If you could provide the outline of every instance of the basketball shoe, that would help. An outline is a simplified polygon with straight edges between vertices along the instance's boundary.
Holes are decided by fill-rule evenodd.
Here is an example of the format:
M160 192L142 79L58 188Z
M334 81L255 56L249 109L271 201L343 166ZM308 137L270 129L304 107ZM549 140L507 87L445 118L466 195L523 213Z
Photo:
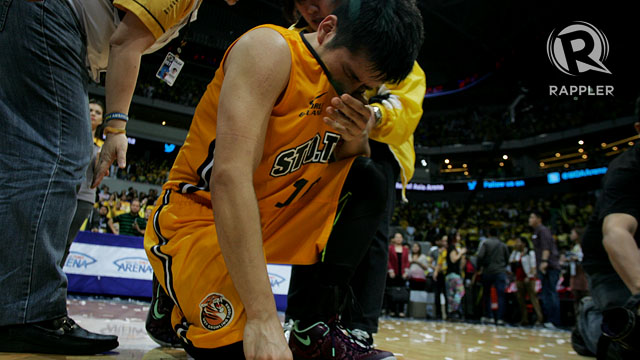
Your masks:
M358 360L396 360L396 358L392 353L375 349L371 346L358 340L347 330L342 326L338 318L334 317L327 322L318 322L304 329L299 329L299 321L295 322L289 338L289 346L293 354L294 360L319 359Z
M166 347L182 348L182 342L173 329L171 322L171 315L174 305L173 301L160 285L155 276L153 278L153 295L145 323L145 328L150 338L161 346Z

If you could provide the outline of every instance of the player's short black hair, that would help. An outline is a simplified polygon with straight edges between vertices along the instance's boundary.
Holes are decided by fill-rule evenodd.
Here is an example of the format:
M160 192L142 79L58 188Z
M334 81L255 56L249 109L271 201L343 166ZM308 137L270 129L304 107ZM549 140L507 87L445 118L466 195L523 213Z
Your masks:
M332 13L338 17L336 35L327 46L333 48L344 47L353 53L363 52L373 64L373 70L383 82L398 82L403 80L411 71L424 39L422 15L413 0L341 0L340 4Z

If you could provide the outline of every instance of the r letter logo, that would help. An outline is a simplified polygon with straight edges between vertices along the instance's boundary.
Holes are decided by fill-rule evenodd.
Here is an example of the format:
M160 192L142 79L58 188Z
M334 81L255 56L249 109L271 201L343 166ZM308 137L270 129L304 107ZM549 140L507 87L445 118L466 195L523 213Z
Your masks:
M554 29L549 36L547 42L547 53L551 63L564 73L568 75L577 76L590 70L610 74L612 73L607 69L603 63L606 59L608 55L609 47L608 41L604 33L589 23L582 21L576 21L561 29Z

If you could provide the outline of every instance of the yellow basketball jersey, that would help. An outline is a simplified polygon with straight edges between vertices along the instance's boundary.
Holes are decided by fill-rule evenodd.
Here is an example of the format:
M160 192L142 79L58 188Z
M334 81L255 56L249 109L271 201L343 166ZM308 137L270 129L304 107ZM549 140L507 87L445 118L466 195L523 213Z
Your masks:
M324 70L324 66L302 34L273 25L262 25L280 33L290 46L292 64L289 81L285 90L273 108L269 122L261 161L254 174L254 185L261 216L265 253L269 262L312 263L316 261L315 255L324 247L332 226L341 189L353 159L332 162L332 154L341 137L321 120L332 97L337 96ZM198 197L202 203L210 203L211 196L209 188L215 148L218 100L224 77L224 71L221 65L198 105L187 137L170 172L169 179L163 188ZM312 238L316 241L294 241Z

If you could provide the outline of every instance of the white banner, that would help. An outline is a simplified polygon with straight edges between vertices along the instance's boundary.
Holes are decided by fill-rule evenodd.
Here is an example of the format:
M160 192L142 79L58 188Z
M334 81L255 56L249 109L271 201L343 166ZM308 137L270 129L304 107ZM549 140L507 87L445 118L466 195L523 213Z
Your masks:
M267 264L267 269L273 293L276 295L287 295L288 293L289 286L291 274L291 265L281 265Z
M144 249L90 244L74 242L71 247L70 252L63 270L68 274L100 277L101 276L152 281L153 270L148 260ZM267 269L273 293L277 295L287 295L290 281L291 265L280 265L268 264Z
M71 247L70 252L63 270L69 274L92 276L102 276L146 280L152 281L153 270L148 260L144 249L109 246L80 243L74 242Z

